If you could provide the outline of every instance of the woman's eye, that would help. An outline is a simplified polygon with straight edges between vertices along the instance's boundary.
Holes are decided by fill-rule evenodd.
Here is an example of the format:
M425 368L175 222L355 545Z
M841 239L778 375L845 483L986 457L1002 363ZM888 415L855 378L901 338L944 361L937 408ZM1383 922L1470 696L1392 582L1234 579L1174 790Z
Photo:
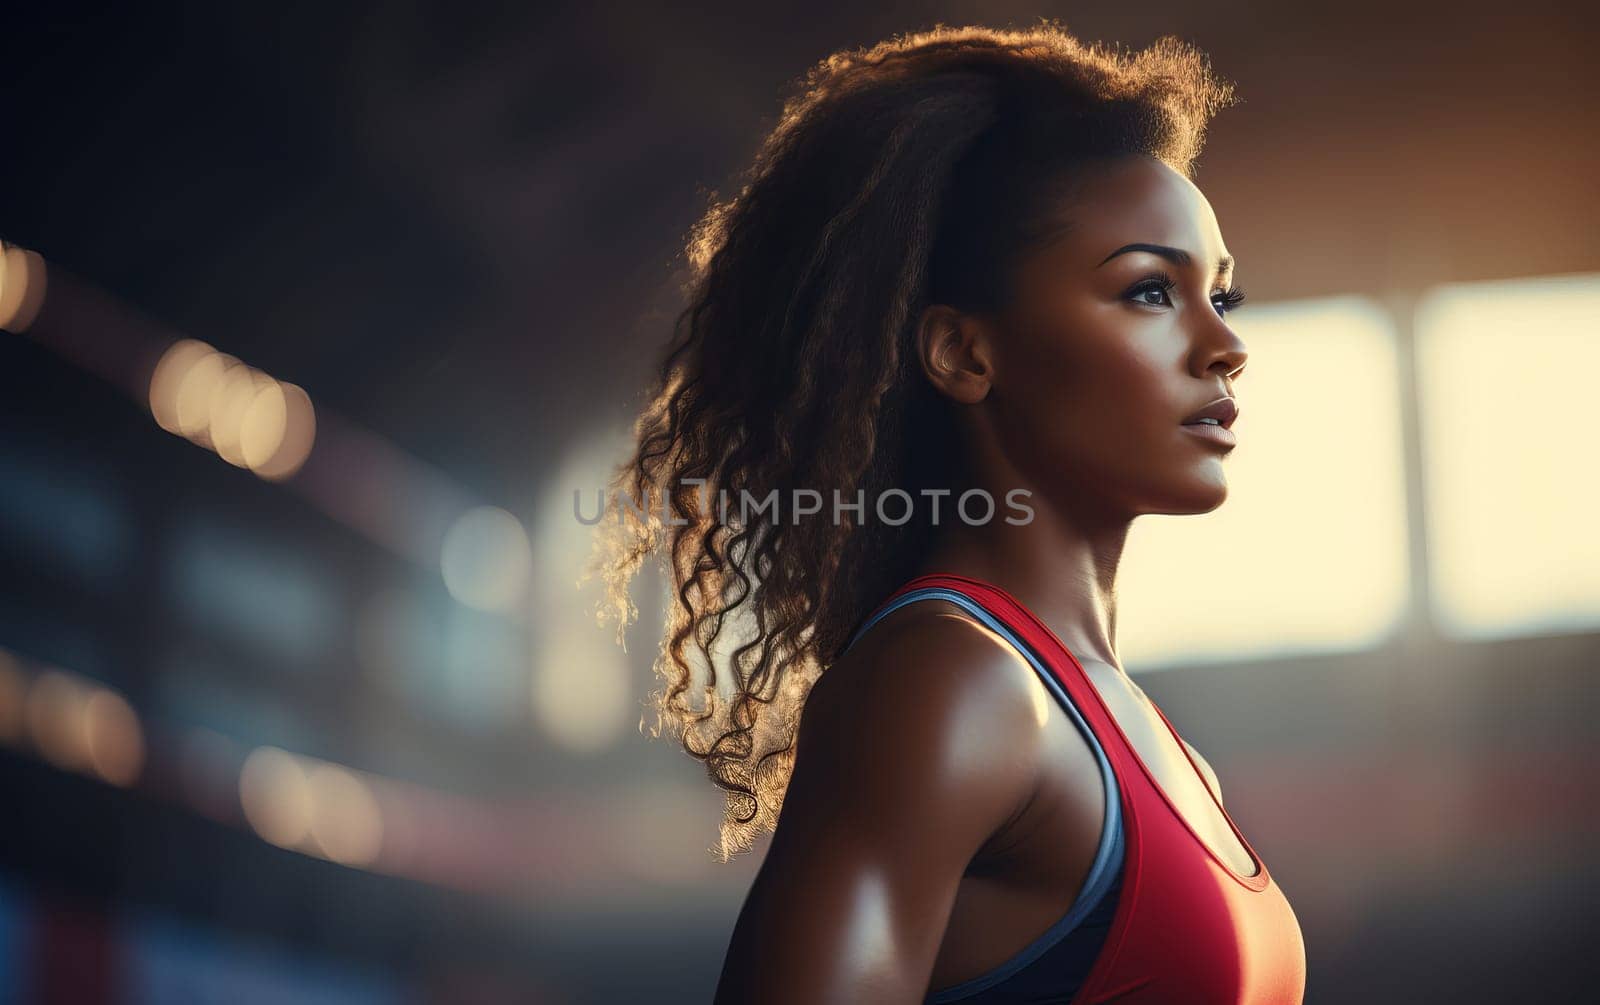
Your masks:
M1224 315L1236 309L1244 302L1245 296L1244 291L1236 286L1213 295L1212 304L1219 315Z
M1170 306L1170 299L1166 288L1158 285L1152 285L1137 289L1133 294L1133 299L1142 304L1153 306Z

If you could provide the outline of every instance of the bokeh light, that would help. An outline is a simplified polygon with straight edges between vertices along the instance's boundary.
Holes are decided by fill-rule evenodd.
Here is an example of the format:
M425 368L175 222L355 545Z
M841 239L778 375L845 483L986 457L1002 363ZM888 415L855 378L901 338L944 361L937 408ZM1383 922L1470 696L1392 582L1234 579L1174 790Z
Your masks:
M281 405L274 394L258 395L245 417L243 436L246 463L261 478L271 481L283 481L299 471L311 454L316 436L316 418L311 399L304 389L292 383L278 382L275 388L282 397Z
M447 588L458 601L469 606L489 611L507 611L515 608L525 596L532 570L532 554L527 534L517 518L505 510L491 506L479 506L461 515L446 533L442 544L441 571Z
M210 445L209 429L212 415L211 406L213 398L221 388L230 368L238 364L237 358L223 353L212 351L196 359L186 370L177 385L174 406L179 433L203 445Z
M253 751L246 759L240 773L239 790L241 804L248 822L263 839L280 847L293 848L301 844L310 834L313 813L312 790L305 770L297 757L279 748L261 747Z
M88 759L95 772L104 780L120 786L130 786L138 777L144 761L144 740L138 717L127 701L121 696L105 688L96 688L88 695L84 708Z
M72 676L60 670L52 669L38 675L29 690L27 700L27 725L34 745L45 758L60 768L77 771L89 768L91 759L85 713L89 689Z
M572 451L557 473L537 520L538 575L532 600L532 614L538 627L533 650L532 702L535 718L545 735L573 753L594 754L611 747L637 719L639 706L633 694L634 680L625 651L617 645L613 627L597 625L594 610L600 584L592 582L586 590L578 585L592 553L592 529L579 523L573 511L573 490L587 494L606 484L611 465L625 439L626 429L604 431Z
M47 267L43 257L30 250L0 243L0 329L16 333L26 332L36 319L44 301L47 278Z
M629 724L634 700L630 690L631 678L620 659L595 659L599 648L588 635L609 643L612 637L589 623L579 623L569 631L549 634L536 647L532 697L535 716L545 735L573 753L594 754L611 747Z
M172 344L157 363L149 384L148 405L160 428L210 448L230 464L249 469L265 480L279 481L294 475L308 459L315 440L316 415L308 394L301 387L280 381L198 340L185 338Z
M243 463L253 469L259 470L270 462L282 446L288 429L288 403L283 387L276 381L270 380L256 387L241 417L239 428L239 453Z
M242 363L234 362L225 371L213 390L209 410L208 433L213 449L227 462L239 467L247 466L242 451L242 432L245 418L259 393L273 382L269 377Z
M370 787L352 771L334 764L320 763L312 767L307 775L312 807L310 832L320 852L334 861L353 866L367 866L377 859L382 845L383 824L377 801Z
M51 667L30 682L16 660L0 653L0 731L0 738L11 738L24 723L35 747L47 761L62 769L89 774L116 785L130 786L138 779L144 762L144 733L138 716L122 694L65 670Z
M240 802L249 823L264 840L279 846L355 867L371 866L384 848L384 817L371 781L365 775L344 766L268 746L255 749L245 760L239 776Z
M192 368L202 360L215 355L215 350L205 343L194 339L184 339L173 343L160 358L152 375L148 395L149 406L153 416L161 428L175 435L185 435L180 424L177 408L179 391Z

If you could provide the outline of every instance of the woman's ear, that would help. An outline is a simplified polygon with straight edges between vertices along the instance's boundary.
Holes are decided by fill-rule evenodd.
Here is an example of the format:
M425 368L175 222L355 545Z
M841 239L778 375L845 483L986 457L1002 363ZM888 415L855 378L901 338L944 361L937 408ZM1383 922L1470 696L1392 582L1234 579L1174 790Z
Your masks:
M923 372L941 393L962 404L976 404L987 396L993 381L992 334L989 325L981 319L937 303L926 308L919 319L916 343Z

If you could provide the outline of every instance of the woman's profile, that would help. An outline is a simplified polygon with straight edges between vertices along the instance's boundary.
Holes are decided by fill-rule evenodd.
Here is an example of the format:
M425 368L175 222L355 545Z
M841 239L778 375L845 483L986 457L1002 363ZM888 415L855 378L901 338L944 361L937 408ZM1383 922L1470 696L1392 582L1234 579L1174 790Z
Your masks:
M940 28L829 56L800 80L734 196L714 201L689 240L689 294L615 490L632 500L661 502L612 526L600 563L620 625L632 617L627 584L646 558L662 556L671 590L655 703L660 719L727 794L720 853L726 860L770 830L772 842L732 932L717 1002L1301 1002L1305 951L1291 906L1225 810L1216 775L1124 671L1116 651L1116 571L1131 523L1142 514L1202 514L1223 504L1245 346L1226 319L1242 298L1215 214L1190 177L1210 118L1233 97L1199 51L1168 37L1138 52L1088 45L1047 21L1032 29ZM1215 594L1218 570L1171 570L1193 578L1197 599Z

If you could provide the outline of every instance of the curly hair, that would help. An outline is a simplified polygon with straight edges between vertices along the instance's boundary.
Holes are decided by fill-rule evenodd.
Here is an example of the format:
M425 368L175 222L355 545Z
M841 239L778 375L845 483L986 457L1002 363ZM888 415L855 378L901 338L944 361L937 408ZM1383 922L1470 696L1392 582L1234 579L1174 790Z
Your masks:
M734 198L716 196L689 236L687 297L635 428L632 456L617 468L618 520L602 522L591 572L606 584L599 619L616 618L619 643L636 612L627 586L646 558L659 553L671 593L656 671L654 736L668 727L726 795L719 856L725 862L775 826L794 758L800 711L807 692L875 606L913 572L937 528L924 517L889 526L855 518L785 522L780 511L745 522L707 505L711 495L786 499L798 488L868 499L890 489L963 491L968 476L955 439L954 410L921 374L913 339L919 316L930 303L983 312L1006 303L1010 266L1039 238L1053 198L1092 160L1129 155L1155 156L1189 177L1211 115L1233 100L1232 86L1214 76L1204 54L1169 35L1138 51L1081 43L1054 20L1023 30L942 26L828 56L798 79Z

